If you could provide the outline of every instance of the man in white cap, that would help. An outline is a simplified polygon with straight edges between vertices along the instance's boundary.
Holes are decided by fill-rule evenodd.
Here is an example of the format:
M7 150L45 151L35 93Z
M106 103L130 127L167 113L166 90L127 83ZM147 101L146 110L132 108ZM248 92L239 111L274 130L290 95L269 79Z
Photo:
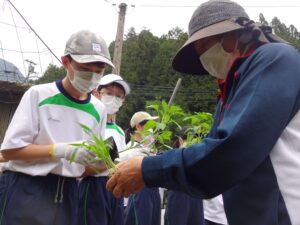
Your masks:
M217 105L214 124L210 133L201 143L179 150L171 150L160 156L144 157L137 157L120 164L117 173L108 181L107 188L117 196L124 195L137 191L145 185L149 187L160 186L183 191L201 198L210 198L222 193L226 215L230 225L272 225L300 225L300 216L299 212L300 204L300 156L299 148L300 142L300 93L300 54L295 48L273 34L271 28L251 21L242 7L236 3L228 0L210 0L200 5L193 14L189 26L189 38L173 59L173 68L180 72L198 74L209 74L215 77L223 84L221 88L221 96Z
M65 53L61 59L67 73L64 79L56 82L33 86L25 93L6 132L1 148L2 155L8 162L5 166L5 170L0 178L0 208L1 212L0 223L12 225L28 224L33 225L54 224L58 225L77 224L78 192L78 184L76 178L82 175L86 166L90 165L91 161L95 162L95 155L82 147L74 147L71 143L79 143L89 138L83 131L79 124L87 125L95 134L104 136L106 117L104 105L90 93L98 84L107 65L113 66L106 43L101 37L90 31L79 31L71 36L66 44Z
M108 179L108 172L107 170L95 174L95 171L86 171L85 176L81 181L79 187L79 197L80 201L79 206L79 224L108 225L122 225L124 222L124 215L123 213L124 209L123 198L115 198L112 193L107 191L105 187ZM107 120L105 132L105 139L112 138L117 148L113 150L120 151L126 149L125 135L123 130L113 120L113 118L123 104L127 95L130 93L130 88L128 84L120 75L113 74L109 74L102 77L97 88L93 91L93 95L97 97L105 106L107 114ZM113 156L117 157L118 153Z

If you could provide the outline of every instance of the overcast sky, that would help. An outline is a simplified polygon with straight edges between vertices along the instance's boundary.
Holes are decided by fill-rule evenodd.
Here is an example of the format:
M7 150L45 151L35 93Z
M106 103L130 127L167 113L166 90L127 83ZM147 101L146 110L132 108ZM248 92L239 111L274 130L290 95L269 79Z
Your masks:
M197 6L205 1L187 0L183 1L173 0L141 0L137 1L101 0L10 0L38 34L59 58L63 54L65 42L73 32L83 29L88 29L97 32L105 39L108 44L114 40L116 34L118 14L118 6L121 2L125 2L128 6L125 22L125 34L131 26L138 32L144 28L148 29L155 35L160 36L177 26L186 31L190 17ZM52 62L58 65L58 61L51 55L39 40L35 37L34 33L25 28L28 27L6 0L0 0L0 48L6 49L0 52L0 57L15 63L20 69L25 74L28 64L23 60L28 59L40 64L36 67L36 72L40 73L45 70L48 64ZM300 4L299 0L287 0L283 1L265 0L235 0L245 8L249 15L253 20L258 21L259 13L263 13L266 19L270 22L272 18L276 16L288 26L291 24L295 25L298 30L300 30L300 20L299 16ZM27 53L21 54L11 50L29 52L44 52L40 54ZM15 24L22 27L17 29L7 24ZM117 6L112 6L113 2Z

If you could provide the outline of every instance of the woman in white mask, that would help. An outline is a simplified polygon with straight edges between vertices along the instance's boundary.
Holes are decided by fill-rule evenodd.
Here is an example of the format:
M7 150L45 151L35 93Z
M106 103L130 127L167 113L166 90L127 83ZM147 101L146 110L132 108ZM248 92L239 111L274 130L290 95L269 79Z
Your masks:
M106 191L105 187L108 177L108 171L95 174L95 171L91 168L85 170L85 176L80 183L79 192L80 197L79 216L79 224L85 224L84 221L88 221L88 224L105 225L109 224L114 225L123 225L123 212L124 208L123 203L123 198L116 198L110 193ZM113 118L115 114L123 104L126 96L130 93L130 88L128 84L121 76L114 74L105 75L98 83L100 85L91 93L98 98L105 106L107 115L107 121L105 131L105 139L109 138L113 139L117 149L119 151L126 149L125 136L123 130L114 122Z

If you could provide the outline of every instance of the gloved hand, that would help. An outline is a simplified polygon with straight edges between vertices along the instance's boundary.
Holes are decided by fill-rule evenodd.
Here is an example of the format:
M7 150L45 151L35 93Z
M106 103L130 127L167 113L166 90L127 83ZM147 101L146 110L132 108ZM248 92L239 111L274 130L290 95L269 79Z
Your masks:
M121 159L119 158L115 158L113 162L116 164L120 163L121 161Z
M97 159L95 153L86 149L86 148L79 146L74 146L70 144L64 143L58 143L53 145L51 150L50 151L50 155L55 158L63 158L76 162L85 166L97 163L98 162L102 160Z

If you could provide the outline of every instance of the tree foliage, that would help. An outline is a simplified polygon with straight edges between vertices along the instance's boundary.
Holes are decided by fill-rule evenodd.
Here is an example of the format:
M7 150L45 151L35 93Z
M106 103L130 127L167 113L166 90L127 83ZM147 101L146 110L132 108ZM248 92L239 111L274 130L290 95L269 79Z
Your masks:
M42 77L37 80L36 79L36 84L48 83L51 82L62 79L65 77L66 73L65 68L61 66L62 67L55 66L57 65L50 64L46 70Z
M288 27L283 23L276 17L274 17L271 22L271 27L272 27L275 34L276 34L285 40L289 42L293 45L299 50L300 50L300 34L294 25L291 25Z
M123 47L122 57L121 74L125 80L129 82L132 90L120 112L117 116L117 120L120 125L124 127L128 126L130 119L134 112L144 110L147 102L152 101L159 101L164 100L168 102L176 85L178 79L181 78L182 82L175 97L174 104L180 105L184 110L191 111L206 111L213 112L214 108L217 91L217 86L213 78L206 76L198 76L186 75L175 72L171 66L172 59L178 50L188 38L187 33L183 32L180 28L176 27L160 37L156 37L148 30L143 30L138 35L132 27L125 36Z

